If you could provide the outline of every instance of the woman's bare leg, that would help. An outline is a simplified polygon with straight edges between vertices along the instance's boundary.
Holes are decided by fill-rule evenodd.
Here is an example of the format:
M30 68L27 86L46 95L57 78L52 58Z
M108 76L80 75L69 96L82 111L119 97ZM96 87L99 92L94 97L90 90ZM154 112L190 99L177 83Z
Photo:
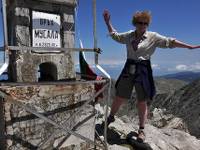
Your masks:
M116 114L120 107L125 101L125 99L120 97L116 96L112 104L110 115L113 116Z

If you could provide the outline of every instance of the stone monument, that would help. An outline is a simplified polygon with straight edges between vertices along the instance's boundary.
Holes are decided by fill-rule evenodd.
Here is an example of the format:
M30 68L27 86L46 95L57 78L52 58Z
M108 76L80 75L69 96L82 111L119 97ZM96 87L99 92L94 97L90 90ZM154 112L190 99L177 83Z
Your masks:
M15 51L11 51L9 67L9 80L16 82L24 82L51 81L67 79L75 79L74 59L72 51L67 51L63 53L56 52L50 49L53 48L73 48L74 46L75 30L74 23L74 9L76 6L76 0L12 0L8 0L7 6L8 8L8 33L9 45L14 46L41 47L49 48L48 53L41 50L31 50Z

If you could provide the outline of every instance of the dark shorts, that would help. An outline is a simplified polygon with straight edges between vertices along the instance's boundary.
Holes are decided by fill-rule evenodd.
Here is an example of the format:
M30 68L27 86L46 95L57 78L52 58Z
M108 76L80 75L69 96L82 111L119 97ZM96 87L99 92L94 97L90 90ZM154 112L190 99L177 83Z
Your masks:
M130 99L132 95L133 87L135 87L136 95L138 101L146 101L148 100L148 96L145 91L142 84L138 82L136 82L134 81L135 77L135 74L125 73L127 72L122 72L116 83L115 87L116 89L116 96L121 97L126 99Z

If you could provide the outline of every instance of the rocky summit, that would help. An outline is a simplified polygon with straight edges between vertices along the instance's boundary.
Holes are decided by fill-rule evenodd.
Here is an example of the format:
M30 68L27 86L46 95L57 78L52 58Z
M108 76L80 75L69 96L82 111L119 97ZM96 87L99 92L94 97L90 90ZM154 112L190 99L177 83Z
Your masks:
M152 125L148 123L146 126L145 131L146 135L146 139L144 144L146 144L146 147L141 149L134 145L128 144L124 140L130 132L134 132L136 133L138 129L138 125L137 122L131 120L126 116L124 116L120 118L116 117L115 123L111 123L108 129L108 149L111 150L198 150L200 146L200 140L199 140L194 136L192 136L186 132L171 128L159 128ZM98 118L97 125L100 125L103 120L103 116L102 111L103 113L103 108L99 105L96 109L98 113ZM100 137L103 139L103 136Z
M185 82L180 80L168 79L164 79L160 78L156 80L157 94L154 99L151 105L150 109L150 113L147 124L145 128L146 138L145 142L149 147L146 149L161 150L198 150L200 146L200 82L200 78L190 83ZM112 130L119 134L110 134L113 132L108 132L108 138L110 139L109 148L112 150L117 149L121 150L126 149L141 150L136 147L124 144L121 143L119 139L123 140L131 132L137 132L138 128L138 121L136 107L135 108L134 92L133 94L133 99L128 101L120 110L117 115L118 116L115 122L110 124L108 131ZM98 120L99 124L103 120L102 116L103 116L104 109L99 105L97 111L101 114ZM116 139L114 138L118 137L118 143L112 141L112 138ZM113 92L111 96L114 96Z

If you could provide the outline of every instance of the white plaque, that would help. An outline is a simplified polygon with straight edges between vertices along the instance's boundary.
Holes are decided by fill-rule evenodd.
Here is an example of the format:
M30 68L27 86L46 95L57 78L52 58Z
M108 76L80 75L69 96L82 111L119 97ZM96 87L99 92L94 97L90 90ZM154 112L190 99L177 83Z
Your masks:
M32 46L35 47L52 47L56 48L57 47L61 47L60 30L60 23L61 25L60 17L59 15L46 13L42 12L32 11Z

